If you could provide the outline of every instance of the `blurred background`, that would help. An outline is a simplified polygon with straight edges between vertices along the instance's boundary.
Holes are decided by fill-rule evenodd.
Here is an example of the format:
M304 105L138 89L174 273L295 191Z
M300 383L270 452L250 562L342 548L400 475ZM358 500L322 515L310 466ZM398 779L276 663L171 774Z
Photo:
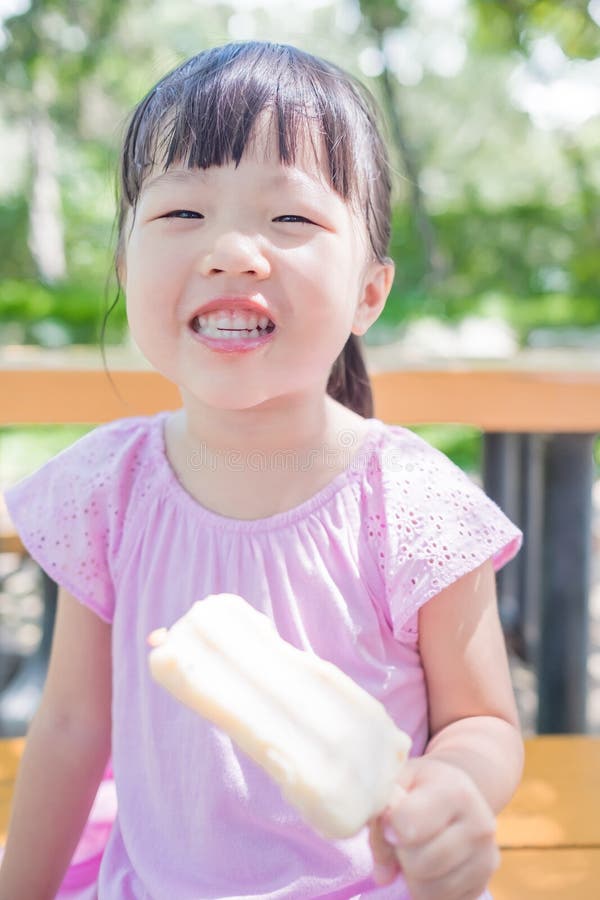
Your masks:
M286 0L94 0L0 0L0 70L4 86L0 99L0 275L1 341L54 347L97 342L105 291L112 298L116 285L105 283L111 267L115 169L119 142L128 112L163 73L202 48L232 39L256 38L292 42L345 66L368 84L384 108L396 174L393 246L398 275L389 304L367 340L378 343L389 341L423 318L454 325L474 316L496 324L498 335L488 349L495 354L516 346L576 340L576 329L588 329L587 339L600 338L600 205L600 0L303 0L294 4ZM124 340L125 318L122 302L109 317L107 341Z
M396 281L383 315L366 336L367 348L397 362L448 358L500 360L558 349L592 357L600 339L600 0L253 0L0 0L0 150L0 353L18 345L66 352L75 343L97 349L104 321L106 344L129 346L124 307L112 272L116 170L119 144L130 109L167 70L203 48L231 40L251 38L290 42L339 63L369 85L383 109L395 176L392 254L396 263ZM14 482L89 429L61 426L0 429L0 486ZM471 473L481 471L481 433L464 425L417 429ZM28 625L30 644L40 640L34 601ZM600 691L600 652L591 660Z

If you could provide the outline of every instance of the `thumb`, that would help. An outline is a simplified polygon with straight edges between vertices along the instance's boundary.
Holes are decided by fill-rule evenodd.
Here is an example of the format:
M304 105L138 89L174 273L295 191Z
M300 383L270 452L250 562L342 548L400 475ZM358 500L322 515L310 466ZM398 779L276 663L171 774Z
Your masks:
M414 787L418 780L420 769L420 761L418 757L415 759L407 759L402 766L399 773L392 792L392 795L389 806L393 805L394 801L399 802Z

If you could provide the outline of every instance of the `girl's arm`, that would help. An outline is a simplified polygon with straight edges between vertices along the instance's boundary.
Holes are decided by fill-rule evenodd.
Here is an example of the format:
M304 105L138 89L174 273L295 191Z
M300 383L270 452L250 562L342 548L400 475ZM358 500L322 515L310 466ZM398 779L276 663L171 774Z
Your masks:
M29 897L38 900L53 900L76 847L90 810L110 752L111 720L111 628L96 615L61 588L48 673L41 702L28 733L26 746L17 777L13 807L6 850L0 874L0 900Z
M425 755L462 768L474 781L496 815L510 800L521 778L523 763L523 746L503 634L498 614L495 579L492 563L488 562L452 585L422 608L419 622L420 650L426 675L429 704L430 739Z
M430 738L424 757L407 762L401 785L407 792L394 801L392 811L373 824L371 835L375 859L380 868L381 880L388 880L402 867L415 900L434 898L476 898L481 894L499 859L494 837L495 815L507 804L519 782L523 764L523 747L503 636L498 614L493 566L490 561L459 580L427 603L419 613L419 646L427 683L429 706Z

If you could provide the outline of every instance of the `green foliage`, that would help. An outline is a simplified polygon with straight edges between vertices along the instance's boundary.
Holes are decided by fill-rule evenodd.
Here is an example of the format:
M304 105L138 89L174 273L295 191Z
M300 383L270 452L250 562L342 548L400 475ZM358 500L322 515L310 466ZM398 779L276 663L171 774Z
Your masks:
M78 113L78 95L80 80L90 74L103 54L109 47L109 41L123 5L119 0L97 0L93 3L77 3L70 0L32 0L26 10L5 20L5 25L10 39L0 57L0 70L10 87L29 92L28 103L48 103L56 121L72 122Z
M506 53L516 48L527 54L534 40L542 35L552 35L568 57L594 59L600 52L600 32L590 13L588 0L471 0L470 6L476 14L477 26L473 36L473 46L485 52Z
M380 320L381 325L389 326L425 315L441 317L455 321L474 314L505 319L514 327L523 342L531 329L543 326L590 326L600 322L600 255L591 244L593 233L577 209L548 206L544 203L508 205L498 211L487 208L472 198L464 207L445 210L432 217L440 246L449 264L449 272L441 285L427 289L423 283L423 251L409 210L405 207L395 209L390 253L396 262L396 276L392 292ZM564 283L562 291L552 285L557 281Z
M21 342L26 344L59 345L96 343L99 338L101 322L105 303L113 297L105 291L101 283L73 282L50 286L34 281L7 279L0 283L0 308L2 312L2 322L0 326L0 344L5 333L13 338L16 333ZM123 336L125 325L124 303L122 301L111 315L106 342L118 342Z
M524 114L511 106L506 85L516 51L527 57L537 36L553 35L568 56L590 58L600 51L600 32L583 0L468 0L473 24L467 35L469 53L463 77L443 78L428 73L418 85L393 84L407 142L413 150L417 175L433 176L434 187L423 189L424 207L447 271L440 283L429 278L423 235L417 227L407 177L402 178L403 195L394 208L391 253L396 262L396 283L379 323L390 326L424 315L458 320L469 314L502 316L514 326L523 341L531 329L541 326L593 325L600 322L599 181L595 150L600 130L596 120L569 138L534 140L535 127ZM31 172L23 165L22 185L0 197L0 338L30 342L97 342L103 314L117 292L112 270L115 161L126 113L158 77L187 54L224 39L231 10L222 4L191 11L185 0L103 0L89 5L66 0L34 0L27 11L4 21L10 39L0 55L0 71L7 87L0 101L0 126L25 128L33 101L44 103L56 130L61 155L58 174L69 278L55 286L39 283L28 246L28 209ZM335 20L335 9L322 8L315 15L319 35L288 35L283 20L269 26L284 39L304 45L359 72L359 51L397 30L413 25L413 0L359 0L364 25L356 36L340 35L326 24ZM120 341L126 326L122 299L107 319L107 341ZM446 195L435 188L437 177L451 186ZM264 9L256 14L262 28L269 18ZM497 199L491 203L485 191L491 182ZM381 95L381 80L371 79L370 86Z
M489 292L497 292L513 296L521 302L524 297L555 296L557 292L552 287L552 281L561 280L574 299L584 296L595 297L600 304L600 255L590 253L587 244L589 238L587 225L575 208L549 206L543 203L510 205L500 210L489 210L474 202L462 210L448 210L436 217L435 221L445 249L452 262L453 274L448 278L445 288L449 296L455 300Z
M2 249L1 271L3 278L33 277L35 275L27 244L28 209L26 198L21 194L16 194L5 199L0 205L0 245ZM3 289L0 281L0 291Z
M459 425L424 425L412 427L411 429L449 457L457 465L469 473L474 474L481 471L482 448L482 434L480 430L471 427Z
M407 13L406 4L401 2L401 0L360 0L359 4L362 13L374 31L380 34L389 29L401 27L405 22L407 18Z

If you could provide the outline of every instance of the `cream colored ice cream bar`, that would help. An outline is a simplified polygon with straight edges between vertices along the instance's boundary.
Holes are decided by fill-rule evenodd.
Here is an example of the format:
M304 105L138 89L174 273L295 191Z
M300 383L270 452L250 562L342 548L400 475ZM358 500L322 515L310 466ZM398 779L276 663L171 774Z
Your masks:
M216 594L199 601L167 631L162 629L149 637L155 647L148 657L153 677L181 701L220 727L279 784L285 797L323 837L335 839L352 836L388 805L394 784L411 745L410 738L395 725L383 706L337 667L311 653L297 649L280 637L270 619L235 594Z

